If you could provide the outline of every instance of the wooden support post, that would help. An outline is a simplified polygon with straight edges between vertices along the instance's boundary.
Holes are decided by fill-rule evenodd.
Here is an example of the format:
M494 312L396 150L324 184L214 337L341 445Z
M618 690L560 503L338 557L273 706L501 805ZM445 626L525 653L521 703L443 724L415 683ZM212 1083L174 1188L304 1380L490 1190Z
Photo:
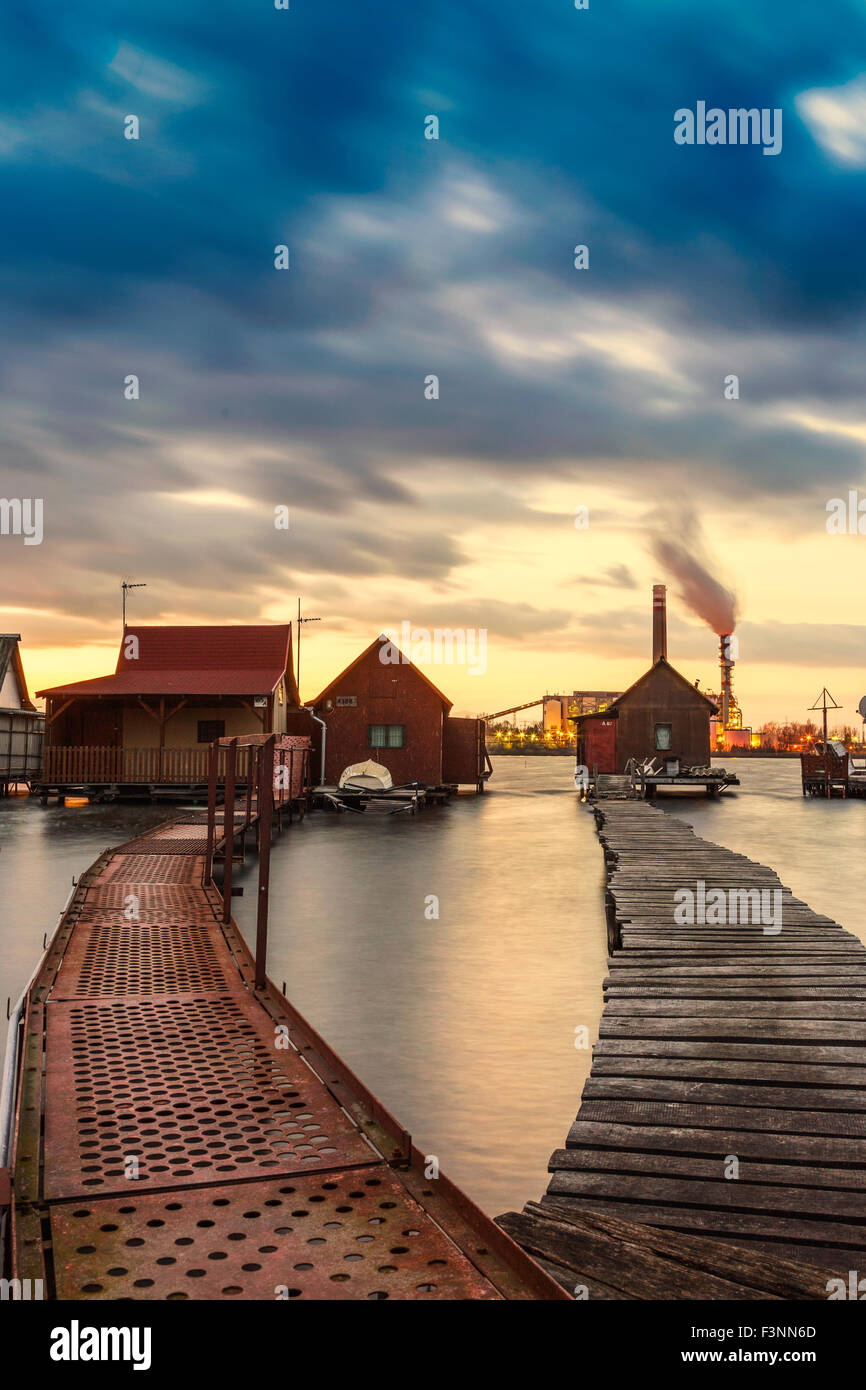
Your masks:
M260 748L258 778L258 807L259 853L257 917L255 968L255 988L265 989L267 953L269 873L273 810L273 791L276 737L272 733Z
M210 745L208 763L208 802L207 825L207 844L204 882L206 886L211 886L213 882L213 868L215 836L216 787L217 775L218 744L215 742Z
M234 841L234 816L237 740L231 738L226 750L226 762L224 800L224 852L223 905L223 922L227 924L231 919L231 898L233 871Z
M246 786L245 823L247 829L252 822L252 806L255 762L256 764L257 751L254 745L250 744L247 747L247 764L246 771L247 775Z

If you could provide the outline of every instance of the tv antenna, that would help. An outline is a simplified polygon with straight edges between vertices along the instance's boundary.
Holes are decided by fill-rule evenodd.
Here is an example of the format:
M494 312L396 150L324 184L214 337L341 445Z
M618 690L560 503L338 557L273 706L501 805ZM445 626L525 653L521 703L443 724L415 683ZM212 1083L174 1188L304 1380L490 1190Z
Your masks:
M300 692L300 668L301 638L302 624L313 622L322 621L320 617L301 617L301 600L299 596L298 601L297 632L297 673L296 680Z
M127 595L128 591L147 586L146 582L130 582L123 580L121 584L122 594L122 620L123 630L125 633L126 627L126 617Z

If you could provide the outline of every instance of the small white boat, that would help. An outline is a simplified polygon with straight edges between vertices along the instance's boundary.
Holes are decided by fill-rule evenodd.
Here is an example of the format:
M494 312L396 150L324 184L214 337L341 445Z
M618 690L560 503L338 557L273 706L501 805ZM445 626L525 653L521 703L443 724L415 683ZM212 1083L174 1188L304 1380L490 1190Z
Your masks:
M362 763L351 765L344 770L339 779L338 790L377 792L390 790L393 785L392 778L388 769L372 760L368 760Z
M391 775L387 768L371 760L347 767L340 776L337 789L322 789L325 798L329 804L339 811L347 810L361 813L369 811L397 814L407 811L414 812L424 799L424 789L416 783L394 786Z

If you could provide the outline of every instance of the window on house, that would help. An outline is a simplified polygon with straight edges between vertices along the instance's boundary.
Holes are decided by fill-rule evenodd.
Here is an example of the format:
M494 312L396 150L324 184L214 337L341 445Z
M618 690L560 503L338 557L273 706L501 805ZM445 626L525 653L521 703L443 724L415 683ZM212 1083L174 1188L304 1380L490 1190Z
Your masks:
M225 720L199 720L197 727L198 729L197 738L198 743L210 743L225 736Z
M372 748L403 748L405 744L405 726L397 724L368 725L368 746Z
M672 733L672 726L669 724L655 724L655 749L661 751L671 749Z

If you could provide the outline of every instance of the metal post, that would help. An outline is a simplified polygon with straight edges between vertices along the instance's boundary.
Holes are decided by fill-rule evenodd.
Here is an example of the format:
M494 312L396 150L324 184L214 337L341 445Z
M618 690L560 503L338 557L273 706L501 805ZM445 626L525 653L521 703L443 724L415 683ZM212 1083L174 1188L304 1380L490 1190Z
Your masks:
M208 801L207 824L207 845L204 884L209 887L213 882L213 868L215 836L216 789L217 771L218 743L212 743L209 750L208 769Z
M261 746L259 764L258 809L259 843L259 859L255 975L255 988L265 989L267 950L269 871L272 830L274 769L276 736L272 733Z
M226 763L224 805L224 839L223 922L227 924L231 919L231 901L234 847L234 816L237 739L231 739L226 750Z
M246 859L246 799L245 797L239 830L239 835L238 856L242 864L245 865ZM244 774L241 770L239 761L237 777L242 777ZM246 755L248 751L247 746L243 746L243 751ZM244 763L244 772L245 772L248 766L248 761Z

